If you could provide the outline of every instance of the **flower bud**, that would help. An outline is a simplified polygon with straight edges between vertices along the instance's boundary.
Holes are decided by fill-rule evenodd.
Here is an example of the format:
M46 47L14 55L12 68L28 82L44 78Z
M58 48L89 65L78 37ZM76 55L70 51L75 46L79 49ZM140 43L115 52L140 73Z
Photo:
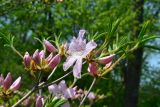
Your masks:
M45 58L45 54L44 50L41 50L39 53L39 57L40 59Z
M3 86L5 90L8 90L12 83L12 77L10 73L8 73L3 83Z
M40 96L38 96L36 100L36 107L42 107L43 105L42 101L42 97Z
M45 40L44 39L44 44L46 48L49 52L54 52L58 50L49 42L50 41Z
M11 88L9 89L14 91L19 89L21 84L21 77L18 77L10 87Z
M26 68L29 68L31 60L31 58L28 52L26 52L23 59L24 60L24 64Z
M96 98L95 94L92 92L90 92L87 97L88 97L89 100L92 101Z
M91 62L90 64L89 62L88 71L91 76L96 76L97 75L98 65L98 64L94 62Z
M40 62L39 54L39 50L37 49L34 53L32 57L35 62L35 63L39 64Z
M52 69L53 69L60 63L61 57L58 53L57 55L53 57L51 61L49 62L48 66Z
M97 61L102 64L107 64L111 62L112 62L113 58L115 55L116 54L114 54L104 57L101 58Z

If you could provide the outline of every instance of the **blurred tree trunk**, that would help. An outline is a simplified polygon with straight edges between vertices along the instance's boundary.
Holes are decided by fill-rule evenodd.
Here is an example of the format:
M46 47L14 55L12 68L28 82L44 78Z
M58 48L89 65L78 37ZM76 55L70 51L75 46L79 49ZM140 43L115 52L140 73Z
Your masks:
M133 52L133 54L128 57L127 65L124 72L124 76L125 92L125 99L124 106L127 107L137 107L138 105L138 95L140 79L141 71L142 62L143 52L143 48L141 48L137 49L137 50ZM144 0L133 0L134 4L133 5L133 10L135 13L136 14L133 22L133 31L131 37L132 35L131 39L133 40L137 38L139 33L141 29L141 26L143 22L143 10Z

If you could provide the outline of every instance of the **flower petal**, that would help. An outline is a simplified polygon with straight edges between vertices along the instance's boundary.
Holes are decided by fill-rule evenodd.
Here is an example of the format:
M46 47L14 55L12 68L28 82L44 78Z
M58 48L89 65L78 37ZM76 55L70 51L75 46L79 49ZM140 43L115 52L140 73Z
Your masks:
M19 89L21 84L21 77L18 77L10 87L11 90L15 90L14 91Z
M48 89L51 94L56 95L59 91L57 84L53 84L53 85L48 86Z
M3 86L5 90L8 90L12 83L12 77L10 73L8 73L3 83Z
M82 39L83 38L86 31L83 29L79 31L78 38L76 39Z
M84 57L88 54L94 49L98 46L97 45L95 42L91 41L86 44L86 48L83 54L83 58Z
M75 90L74 92L73 88L68 88L65 92L65 97L68 98L74 98L75 94Z
M65 92L65 91L67 88L66 84L64 80L62 80L58 85L59 90L63 92Z
M51 60L48 65L50 68L50 69L54 69L60 62L61 61L61 57L60 54L58 54L54 56Z
M102 64L107 64L111 62L112 62L113 58L115 55L116 54L112 54L110 55L105 57L99 58L98 62Z
M88 71L91 76L96 76L97 74L98 68L98 64L95 62L91 62L90 64L89 62Z
M69 56L66 61L63 65L63 70L66 71L72 66L77 59L73 57Z
M40 96L38 96L36 100L36 107L42 107L43 105L42 101L42 97Z
M73 73L74 77L79 78L81 78L81 74L82 64L82 58L81 58L77 60L76 63L73 68Z
M44 39L44 44L46 48L49 52L56 52L57 50L49 41L45 40Z

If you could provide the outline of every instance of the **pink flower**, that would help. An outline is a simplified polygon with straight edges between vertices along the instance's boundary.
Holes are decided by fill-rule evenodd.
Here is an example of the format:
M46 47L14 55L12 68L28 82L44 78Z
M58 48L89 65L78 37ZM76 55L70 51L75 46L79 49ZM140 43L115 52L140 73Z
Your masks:
M74 98L75 92L73 89L74 88L67 88L66 84L64 80L62 80L58 85L56 84L50 85L48 88L50 93L54 96L58 98L63 98L67 99L70 98Z
M97 74L98 68L98 64L95 62L91 62L90 64L89 62L88 71L91 76L96 76Z
M67 58L66 62L63 64L63 68L65 72L67 70L75 63L74 67L73 68L73 73L74 77L79 78L81 78L82 61L82 59L86 57L92 50L96 48L97 44L95 42L91 41L87 43L86 42L85 38L84 40L83 37L85 33L85 30L81 30L80 29L79 34L77 38L74 37L69 45L69 48L67 52L70 55Z
M44 44L46 48L49 52L56 52L57 50L49 41L45 40L44 39Z

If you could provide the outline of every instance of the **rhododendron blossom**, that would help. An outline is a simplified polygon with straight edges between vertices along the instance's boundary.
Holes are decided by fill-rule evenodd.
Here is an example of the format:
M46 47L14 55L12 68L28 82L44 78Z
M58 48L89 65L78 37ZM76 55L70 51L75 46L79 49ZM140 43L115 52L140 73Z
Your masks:
M54 98L64 98L62 99L74 98L75 94L74 90L71 88L67 88L66 84L64 80L62 80L58 85L56 84L50 85L48 88L50 93L54 96L56 97Z
M67 52L68 54L67 60L66 61L63 66L64 71L68 70L75 62L75 64L73 68L73 73L74 77L79 78L81 78L81 72L82 66L83 60L82 62L83 58L84 58L94 49L95 49L97 45L94 41L92 41L88 42L87 44L85 39L83 39L85 32L85 30L80 30L79 33L78 37L76 39L75 37L72 39L70 45L69 43L69 48Z

